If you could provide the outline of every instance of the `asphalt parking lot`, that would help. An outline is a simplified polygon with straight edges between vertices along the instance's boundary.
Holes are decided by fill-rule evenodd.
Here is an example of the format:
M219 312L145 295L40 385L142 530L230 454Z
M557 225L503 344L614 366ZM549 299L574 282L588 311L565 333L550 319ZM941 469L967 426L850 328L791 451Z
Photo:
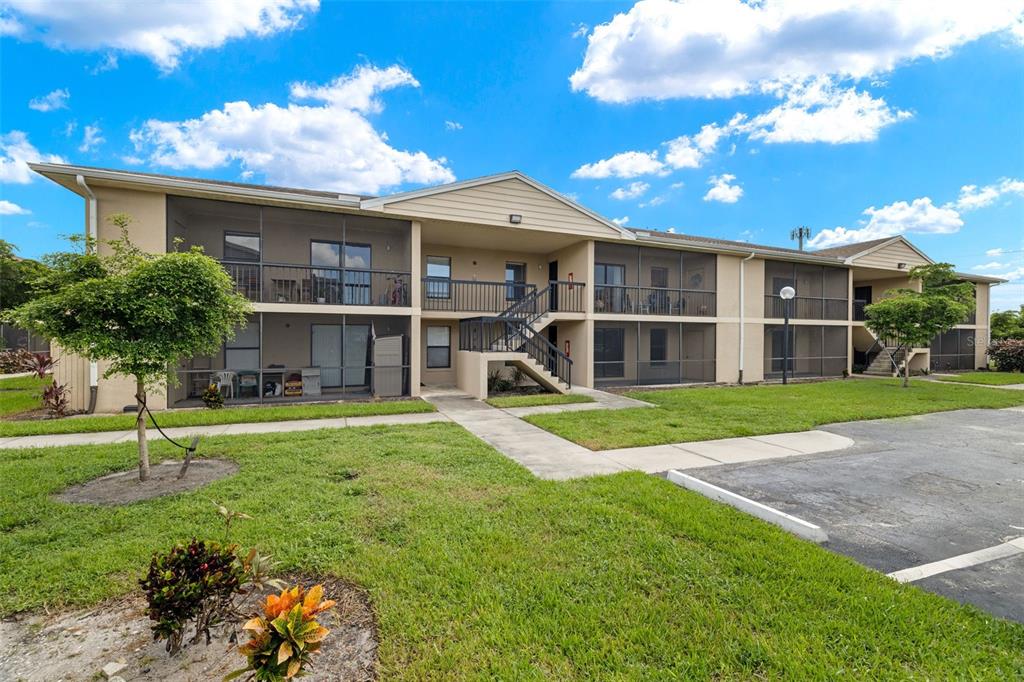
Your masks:
M688 471L701 479L823 527L829 535L827 547L886 574L998 546L1010 556L947 571L944 563L934 575L911 582L923 588L978 607L1000 616L1024 622L1024 549L1003 544L1024 536L1024 409L1008 410L966 410L905 418L834 425L823 429L855 439L855 446L832 453L719 466Z

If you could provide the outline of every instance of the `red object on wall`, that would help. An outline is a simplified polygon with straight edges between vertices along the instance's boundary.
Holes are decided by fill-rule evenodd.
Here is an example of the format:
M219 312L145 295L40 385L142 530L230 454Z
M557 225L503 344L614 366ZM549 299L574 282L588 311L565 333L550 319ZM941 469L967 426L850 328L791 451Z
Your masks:
M566 339L564 343L564 349L565 354L567 357L571 357L571 344L570 340Z
M568 275L568 279L569 287L567 287L571 290L573 289L574 277L573 273L569 271Z

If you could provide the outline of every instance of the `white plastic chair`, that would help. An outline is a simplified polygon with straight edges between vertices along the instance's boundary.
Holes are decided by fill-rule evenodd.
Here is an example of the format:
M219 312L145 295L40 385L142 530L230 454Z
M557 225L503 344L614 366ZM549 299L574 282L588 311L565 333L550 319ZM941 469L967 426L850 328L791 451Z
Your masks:
M233 398L234 381L235 373L231 371L221 371L214 373L213 383L217 386L222 397L227 398Z

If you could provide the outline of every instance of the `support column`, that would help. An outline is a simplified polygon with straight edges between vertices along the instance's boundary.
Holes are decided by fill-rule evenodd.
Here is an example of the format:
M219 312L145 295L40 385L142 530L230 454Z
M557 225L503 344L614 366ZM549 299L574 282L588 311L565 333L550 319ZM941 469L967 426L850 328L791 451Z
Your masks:
M422 224L418 221L412 221L410 231L410 294L411 314L409 324L409 356L410 396L420 396L422 345L421 333L422 289Z

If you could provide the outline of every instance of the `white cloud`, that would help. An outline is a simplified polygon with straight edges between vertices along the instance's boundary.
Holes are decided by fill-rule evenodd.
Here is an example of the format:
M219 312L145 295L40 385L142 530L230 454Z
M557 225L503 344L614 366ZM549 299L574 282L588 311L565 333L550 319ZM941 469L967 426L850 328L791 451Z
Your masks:
M123 155L119 158L126 164L131 165L141 165L145 163L145 159L138 156L132 155Z
M665 165L658 157L658 151L647 152L630 151L616 154L609 158L581 166L572 173L571 177L581 179L601 179L610 177L631 178L643 175L662 174L666 172Z
M935 206L930 197L921 197L910 202L898 201L880 208L869 207L862 214L868 217L861 228L838 227L822 230L808 241L808 246L818 249L910 233L927 234L948 234L957 232L963 226L963 221L959 213L949 205Z
M94 76L105 72L117 69L119 64L117 56L113 53L107 53L101 61L96 64L93 68L89 69L89 73Z
M985 255L989 257L998 257L1004 253L1004 248L994 248L986 251Z
M66 163L59 155L40 153L29 141L27 135L22 131L14 130L6 134L0 135L0 182L18 184L26 184L30 182L36 177L27 164L33 162Z
M679 189L683 187L685 183L681 181L677 182L675 182L670 185L671 190L672 189Z
M575 29L571 35L573 39L584 37L589 33L589 26L584 23L578 23Z
M659 195L661 196L656 196L645 202L640 203L639 208L655 207L666 203L668 199L663 195Z
M676 169L687 168L699 168L704 160L704 154L693 142L690 137L683 135L667 142L667 151L665 155L665 160L671 167Z
M961 187L960 194L954 205L961 211L973 210L989 206L999 199L1002 195L1013 194L1024 197L1024 181L1016 179L1003 178L998 183L981 187L974 185L966 185Z
M446 120L444 125L446 130L451 131L457 131L463 129L463 125L456 121Z
M5 200L0 200L0 215L26 215L32 212L12 202Z
M973 266L972 270L979 271L991 270L1000 269L1008 267L1008 264L995 261L986 263Z
M93 150L107 140L102 136L100 127L94 124L85 126L83 132L83 140L77 149L81 152L88 152Z
M648 183L640 181L633 182L626 186L618 188L612 192L609 197L618 200L627 200L637 198L645 194L650 187Z
M69 90L65 88L60 89L56 89L44 96L31 99L28 105L30 109L42 112L47 112L63 108L67 108L67 102L70 96Z
M1008 30L1024 32L1019 22L1022 11L1020 0L993 0L971 4L956 0L834 0L827 2L712 0L643 0L592 30L583 63L570 78L571 88L606 102L627 102L639 99L661 100L684 97L730 97L755 91L762 85L782 80L805 80L823 76L859 79L885 74L901 64L919 58L943 58L958 46L990 33Z
M876 140L881 129L912 116L911 112L893 109L881 98L876 98L865 92L859 92L852 88L840 88L828 78L820 78L809 82L775 87L770 90L784 99L781 104L746 121L740 120L733 126L737 131L746 132L751 139L761 139L767 143L820 142L835 144L867 142Z
M158 8L147 2L106 2L100 0L6 0L2 32L26 40L39 40L54 48L80 50L115 50L143 55L151 60L163 71L173 71L185 52L219 47L229 40L253 36L262 37L294 28L306 12L316 12L319 5L318 0L192 0L162 3Z
M411 152L393 148L385 133L377 131L365 115L382 110L378 94L397 87L420 87L410 72L399 66L384 68L361 66L323 86L300 83L291 86L290 101L285 107L272 103L253 105L245 101L229 102L196 118L180 121L149 120L130 134L139 155L146 155L151 163L176 169L188 168L211 169L239 162L243 171L262 173L269 183L330 189L345 192L377 192L382 188L404 184L449 182L455 179L444 158L432 158L422 151ZM311 99L315 104L299 103Z
M707 183L712 186L703 197L703 201L714 201L731 204L736 202L743 196L743 190L740 186L731 184L736 178L731 174L724 174L716 176L712 176Z
M622 226L626 224L630 220L629 216L625 216L617 218L611 218L611 222L617 225Z

